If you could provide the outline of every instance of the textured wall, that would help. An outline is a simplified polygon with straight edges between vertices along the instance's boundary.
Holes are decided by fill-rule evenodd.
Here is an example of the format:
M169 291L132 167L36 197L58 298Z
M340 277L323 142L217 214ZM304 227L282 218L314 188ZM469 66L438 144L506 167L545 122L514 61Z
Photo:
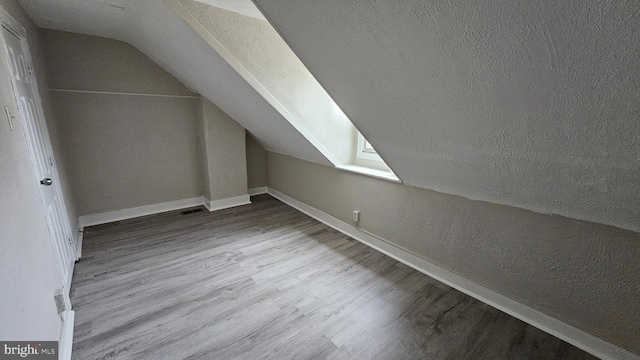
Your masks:
M247 195L247 170L245 136L245 129L226 114L214 104L204 98L198 106L202 106L200 122L205 143L204 151L200 155L205 165L204 172L205 182L210 188L203 191L208 200L217 200L245 195Z
M197 144L195 114L198 99L179 97L194 95L176 80L130 45L118 41L90 36L46 30L43 35L48 68L50 88L54 89L173 95L178 97L162 97L82 92L51 91L52 104L59 122L72 185L80 215L104 212L202 196L201 173Z
M266 152L262 145L258 142L248 133L246 135L246 155L247 167L248 189L267 186L266 173Z
M639 1L531 1L475 0L345 1L336 0L306 1L255 0L312 73L374 146L386 162L405 183L456 195L603 223L640 231L640 66L640 34L637 17L640 7Z
M19 118L15 122L15 131L11 131L9 125L4 116L0 124L0 236L2 247L0 254L0 283L2 287L0 294L0 340L29 340L58 341L60 333L60 319L57 314L53 297L55 289L63 287L44 213L42 206L36 178L32 167L23 127ZM27 36L37 75L40 81L38 89L43 90L44 74L37 30L15 1L1 0L0 5L26 28ZM0 56L0 106L16 106L5 56ZM50 114L44 110L48 121L52 121ZM48 92L41 92L41 97L46 98ZM57 160L59 171L63 163Z
M268 152L267 157L267 174L268 186L352 225L351 210L361 209L361 227L417 254L432 262L610 341L640 354L640 338L637 331L640 326L640 262L640 234L609 226L577 221L560 216L540 214L518 208L478 201L358 175Z

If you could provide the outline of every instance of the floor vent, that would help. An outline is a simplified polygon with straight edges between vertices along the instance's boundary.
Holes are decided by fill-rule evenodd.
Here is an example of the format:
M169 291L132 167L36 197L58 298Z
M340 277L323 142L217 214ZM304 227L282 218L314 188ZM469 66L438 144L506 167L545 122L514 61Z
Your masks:
M182 212L181 211L181 215L188 215L190 214L202 212L202 209L198 208L196 209L187 210Z

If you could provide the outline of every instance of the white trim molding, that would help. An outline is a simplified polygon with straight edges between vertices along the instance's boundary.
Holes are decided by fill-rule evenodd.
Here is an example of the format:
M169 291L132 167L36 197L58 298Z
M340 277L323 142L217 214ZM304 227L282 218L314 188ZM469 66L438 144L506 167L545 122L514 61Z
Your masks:
M79 234L77 240L77 257L80 258L84 227L90 226L150 215L192 207L203 205L210 211L214 211L252 203L248 194L239 196L215 200L210 200L202 196L155 204L147 205L131 208L80 216L78 221L79 225ZM263 192L266 193L266 186Z
M249 195L242 195L240 196L232 197L223 199L213 200L209 200L204 197L204 205L210 212L213 211L225 209L242 205L251 204Z
M257 187L249 189L248 190L248 195L251 196L259 195L267 193L268 189L266 186L262 186L264 187Z
M358 130L357 134L356 149L356 157L359 158L369 160L378 161L382 162L383 161L376 151L372 149L370 150L365 147L368 142Z
M61 331L58 348L58 358L61 360L71 360L71 357L73 345L73 339L75 316L75 312L71 310L67 310L62 313L62 322Z
M199 99L201 96L189 95L182 95L162 94L140 93L119 92L103 91L82 90L64 89L49 88L50 91L55 92L81 93L87 94L108 95L113 95L136 96L158 97L173 98L178 98Z
M335 168L337 169L354 173L379 179L397 183L403 183L393 172L376 169L357 165L353 164L346 164L344 165L337 165Z
M77 261L81 258L82 254L83 234L84 236L83 227L79 222L76 237L76 261Z
M325 224L366 245L468 295L550 334L602 359L631 360L639 360L639 356L585 331L579 329L565 322L506 296L457 274L432 263L425 259L403 248L397 246L388 241L372 235L272 188L268 188L268 194Z
M186 199L179 200L131 208L88 215L83 215L79 217L79 225L83 228L89 226L97 225L117 221L155 214L170 211L191 207L202 205L204 204L204 197L195 197Z

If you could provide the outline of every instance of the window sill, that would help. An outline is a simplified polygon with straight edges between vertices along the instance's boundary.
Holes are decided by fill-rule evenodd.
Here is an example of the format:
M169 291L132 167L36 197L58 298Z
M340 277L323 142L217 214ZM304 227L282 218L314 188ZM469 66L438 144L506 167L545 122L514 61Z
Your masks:
M401 183L401 181L396 175L389 171L384 171L351 164L347 165L337 165L336 168L342 170L354 173L371 177L379 179L393 182L397 183Z

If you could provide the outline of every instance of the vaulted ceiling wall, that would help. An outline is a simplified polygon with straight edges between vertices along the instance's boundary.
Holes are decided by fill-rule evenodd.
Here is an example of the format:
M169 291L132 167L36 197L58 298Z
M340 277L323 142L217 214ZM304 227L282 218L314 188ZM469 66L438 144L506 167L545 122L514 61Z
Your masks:
M211 47L221 56L288 121L334 165L352 164L355 147L356 130L349 120L266 20L262 20L229 10L191 0L164 0L168 5L206 40ZM260 12L250 0L217 0L226 4L247 5Z
M212 101L249 131L269 150L326 165L332 164L261 96L190 27L163 2L158 0L123 0L116 2L97 0L19 0L20 4L39 27L100 36L125 41L133 45L190 88Z
M603 2L592 0L578 2L473 0L398 1L381 0L361 2L330 0L306 1L280 0L254 0L259 7L326 90L405 183L465 197L598 222L640 231L640 72L640 34L635 14L640 12L639 2ZM330 162L232 69L217 53L163 2L156 0L121 0L124 10L114 3L101 0L19 0L38 26L127 40L192 89L203 94L255 135L267 150L331 166Z
M640 59L639 2L565 1L440 0L428 1L254 0L311 72L405 183L451 194L612 225L640 232Z

